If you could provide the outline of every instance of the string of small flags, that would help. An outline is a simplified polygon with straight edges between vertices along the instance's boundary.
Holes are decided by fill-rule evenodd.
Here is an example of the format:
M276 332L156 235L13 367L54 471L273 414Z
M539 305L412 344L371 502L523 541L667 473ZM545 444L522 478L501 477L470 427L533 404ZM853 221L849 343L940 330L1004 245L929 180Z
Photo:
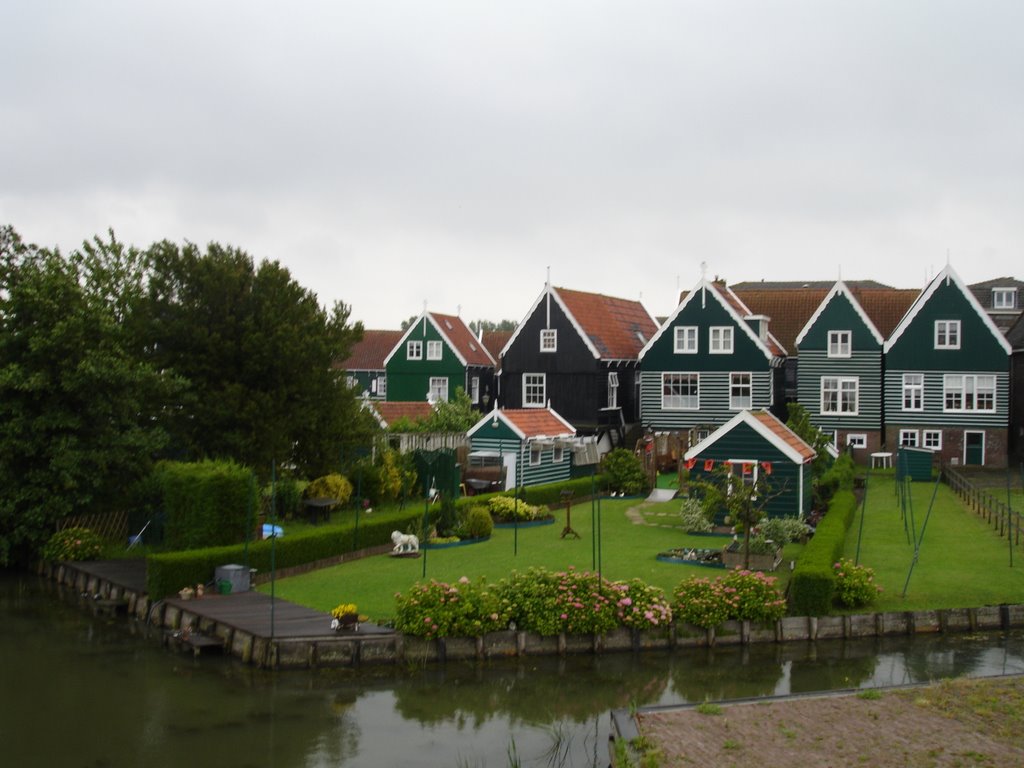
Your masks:
M713 472L717 460L710 459L704 459L702 464L704 472ZM759 464L765 475L771 475L773 470L772 462L768 461L761 461ZM743 462L741 465L743 474L750 474L754 472L755 462ZM692 471L697 465L697 458L687 459L685 463L687 469ZM731 462L717 462L720 464L727 464Z

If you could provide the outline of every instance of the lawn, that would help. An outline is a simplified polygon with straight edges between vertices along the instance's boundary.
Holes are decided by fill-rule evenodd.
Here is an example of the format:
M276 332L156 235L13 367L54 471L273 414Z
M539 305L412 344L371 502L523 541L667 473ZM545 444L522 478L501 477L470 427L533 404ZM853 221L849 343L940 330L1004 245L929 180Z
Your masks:
M560 538L565 524L565 508L557 510L555 524L518 530L518 546L514 529L496 528L490 540L482 543L450 548L425 550L419 559L399 559L385 555L367 558L278 581L275 586L276 595L293 602L326 611L341 602L356 602L360 612L380 621L394 614L394 594L423 579L424 564L427 579L452 581L464 576L474 579L483 576L493 582L516 570L524 571L536 565L552 570L568 569L593 570L596 555L590 502L573 506L570 523L581 538ZM666 563L656 560L658 552L677 546L722 547L728 539L686 535L678 525L679 500L650 505L640 499L604 499L600 502L601 533L600 564L603 577L617 581L635 577L663 589L668 596L680 581L692 575L719 576L723 571L692 565ZM797 557L798 545L786 551L786 557ZM631 508L643 513L627 515ZM787 568L780 576L789 577ZM269 592L269 584L260 589Z
M871 474L859 561L874 568L877 582L885 589L873 608L883 611L962 607L1024 602L1024 547L1015 548L1011 569L1008 541L982 518L967 510L947 486L940 483L930 517L928 511L934 489L934 483L911 483L911 498L915 539L924 528L918 559L906 590L906 597L902 597L915 549L908 539L911 515L901 510L893 476L889 474ZM845 556L855 558L861 516L859 510L846 541Z

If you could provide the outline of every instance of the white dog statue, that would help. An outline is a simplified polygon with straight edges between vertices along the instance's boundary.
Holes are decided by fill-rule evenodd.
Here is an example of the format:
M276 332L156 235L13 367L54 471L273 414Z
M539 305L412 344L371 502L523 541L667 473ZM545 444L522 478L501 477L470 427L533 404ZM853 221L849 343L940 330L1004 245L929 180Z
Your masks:
M394 543L393 554L412 552L418 552L419 546L418 536L411 534L404 534L396 530L391 534L391 538Z

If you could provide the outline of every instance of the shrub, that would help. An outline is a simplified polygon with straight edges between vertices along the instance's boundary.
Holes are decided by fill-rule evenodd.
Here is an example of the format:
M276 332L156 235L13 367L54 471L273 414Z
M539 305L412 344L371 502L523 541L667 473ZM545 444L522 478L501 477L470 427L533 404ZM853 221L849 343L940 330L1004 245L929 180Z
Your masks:
M694 498L689 498L683 501L680 513L682 527L689 532L709 532L713 530L713 524L710 516L702 503L698 500Z
M486 507L478 505L470 508L466 514L463 522L460 528L460 535L465 538L476 539L488 538L492 534L493 528L493 522L491 516Z
M821 475L815 487L817 505L821 507L828 503L838 491L853 489L854 463L852 457L848 454L842 454L835 461L830 468Z
M608 581L588 572L579 572L572 568L563 572L550 572L540 568L532 568L524 574L516 570L499 584L500 593L512 607L512 619L519 629L537 632L542 635L555 635L565 632L577 634L603 634L617 626L615 592Z
M735 569L727 574L719 583L729 609L729 619L748 620L764 624L771 623L781 618L785 614L786 601L775 586L777 578L757 571Z
M605 482L608 488L614 491L623 492L628 495L639 495L648 488L648 479L640 458L624 448L618 448L611 451L604 457L601 467Z
M454 499L449 496L441 496L440 509L435 522L437 531L440 536L446 536L457 534L457 530L459 522Z
M705 577L691 577L677 584L673 594L675 602L673 610L677 619L706 629L718 626L729 618L729 609L721 594L719 582Z
M541 507L528 504L521 499L517 500L506 496L492 496L488 501L488 511L495 517L502 521L510 521L517 520L521 522L535 520L541 517Z
M862 565L855 565L850 559L841 559L833 565L836 585L835 592L836 598L841 605L851 608L869 605L883 589L874 583L874 570Z
M427 584L415 584L406 594L396 593L396 616L395 625L398 630L408 634L427 637L448 637L455 636L478 637L490 632L505 629L510 622L511 608L509 602L496 590L488 588L483 578L476 585L463 576L455 585L434 580Z
M611 586L614 593L617 620L621 625L636 629L648 629L669 624L672 618L672 611L669 603L661 589L647 584L638 578L621 582L614 582Z
M103 542L99 535L87 528L79 527L71 527L55 533L43 547L42 556L45 560L56 561L75 561L92 560L98 558L102 554Z
M166 516L165 541L170 549L186 549L236 543L246 539L255 495L255 478L250 469L230 461L207 461L193 463L163 462L155 469L160 479L162 501Z
M844 548L846 536L855 514L857 503L852 491L844 490L835 495L827 512L817 526L815 534L808 543L800 557L790 583L790 593L791 611L796 615L822 616L830 613L835 587L835 579L832 565L840 559Z
M784 517L780 518L768 518L760 522L753 531L758 534L781 545L792 542L798 541L808 534L809 528L804 521L796 517Z
M333 473L315 479L306 486L304 493L305 498L310 499L326 498L337 499L340 505L346 504L350 499L353 491L353 487L350 481L340 474Z
M293 478L285 477L276 480L272 485L265 488L264 495L265 506L264 511L268 515L271 511L271 496L273 503L272 511L275 517L289 519L296 517L299 513L303 494L303 483Z

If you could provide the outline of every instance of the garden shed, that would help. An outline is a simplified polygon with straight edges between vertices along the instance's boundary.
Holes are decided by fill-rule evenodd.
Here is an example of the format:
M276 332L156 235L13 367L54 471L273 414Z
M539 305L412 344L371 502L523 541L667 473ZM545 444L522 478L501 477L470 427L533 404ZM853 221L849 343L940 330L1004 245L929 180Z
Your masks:
M897 464L898 474L905 477L909 477L912 481L930 482L932 478L932 472L934 452L929 449L908 447L904 446L899 448L897 456Z
M771 497L764 510L770 517L805 516L810 510L812 498L811 485L812 478L811 465L817 454L812 448L769 411L765 410L755 412L743 410L706 438L686 452L684 460L692 480L709 480L714 471L724 465L733 473L742 473L744 479L755 484L759 477L765 476Z
M577 442L575 428L551 408L529 408L525 409L496 409L482 419L468 431L470 449L468 473L476 465L497 462L502 467L504 488L557 482L570 479L573 450Z

